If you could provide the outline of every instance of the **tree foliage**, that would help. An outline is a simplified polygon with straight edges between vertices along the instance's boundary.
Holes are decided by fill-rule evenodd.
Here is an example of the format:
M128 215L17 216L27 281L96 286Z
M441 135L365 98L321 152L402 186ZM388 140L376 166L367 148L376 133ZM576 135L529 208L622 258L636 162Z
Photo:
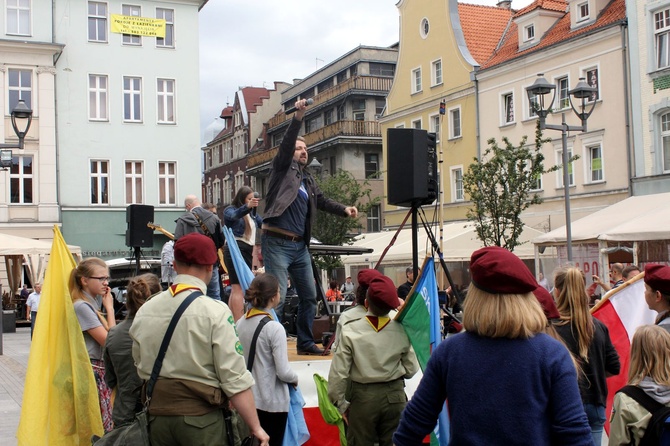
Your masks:
M320 180L317 176L316 180L325 197L348 206L356 206L360 215L368 213L371 207L381 202L379 197L371 197L371 190L369 182L356 180L350 172L340 170L334 175L327 175ZM316 227L312 228L312 236L324 244L340 246L353 243L350 234L359 232L362 227L358 219L342 217L319 210L317 214ZM315 262L319 268L325 269L330 273L333 269L343 266L339 256L315 256Z
M542 174L557 170L558 166L545 170L544 165L544 157L541 151L542 144L551 140L544 139L538 123L536 129L534 146L526 146L527 136L524 136L518 146L514 146L507 138L503 137L504 147L500 147L494 137L488 140L489 147L485 151L479 161L476 157L463 177L463 186L473 205L466 214L468 219L475 223L478 238L487 246L501 246L513 251L519 244L519 238L523 229L523 223L520 216L528 207L543 201L539 194L533 191L537 189L536 184Z

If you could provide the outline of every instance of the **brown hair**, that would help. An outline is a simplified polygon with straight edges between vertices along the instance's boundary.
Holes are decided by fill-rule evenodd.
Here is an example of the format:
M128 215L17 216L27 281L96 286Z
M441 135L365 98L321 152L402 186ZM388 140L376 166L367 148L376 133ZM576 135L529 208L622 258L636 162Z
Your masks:
M524 339L529 338L538 333L544 332L547 322L546 318L538 301L532 293L520 294L492 294L479 289L475 286L470 286L463 307L463 325L466 330L484 337L497 338Z
M89 277L93 272L94 267L102 267L109 271L108 266L102 259L94 257L86 259L79 263L79 265L71 271L68 285L71 298L73 303L79 300L82 300L90 304L96 312L98 317L102 323L103 327L107 330L109 330L109 326L106 320L97 309L97 303L86 296L83 289L82 278Z
M555 272L554 281L555 286L559 293L557 297L557 308L560 314L560 320L557 325L565 325L570 323L576 332L579 358L588 363L588 350L594 335L595 328L591 314L589 310L589 297L586 292L584 276L580 270L573 266L561 267Z
M127 285L126 292L126 307L128 311L127 319L133 318L139 309L146 301L149 297L161 291L160 281L155 274L147 273L131 278Z
M275 297L278 292L279 287L279 283L277 279L274 275L267 273L260 274L254 278L249 287L245 293L245 300L251 303L253 307L260 308L267 308L269 302Z
M639 384L645 376L649 376L655 383L670 387L670 334L663 328L653 325L644 325L637 328L631 344L631 356L628 379L628 384L633 385Z

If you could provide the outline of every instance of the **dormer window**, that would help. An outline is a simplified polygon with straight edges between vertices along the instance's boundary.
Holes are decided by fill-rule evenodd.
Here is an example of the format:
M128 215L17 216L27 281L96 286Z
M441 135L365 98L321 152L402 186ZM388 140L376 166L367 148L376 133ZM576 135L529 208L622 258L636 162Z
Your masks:
M584 2L577 5L577 22L588 20L590 16L590 12L589 5L588 1Z
M534 24L530 24L530 25L524 27L524 42L528 42L532 41L535 37L535 29Z

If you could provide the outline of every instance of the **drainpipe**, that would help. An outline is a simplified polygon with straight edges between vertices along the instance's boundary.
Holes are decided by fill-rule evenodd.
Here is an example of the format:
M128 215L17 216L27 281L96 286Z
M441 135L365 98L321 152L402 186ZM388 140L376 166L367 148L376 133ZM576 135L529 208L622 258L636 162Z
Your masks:
M471 79L474 83L475 105L475 117L476 139L476 155L478 160L481 159L480 138L481 140L480 129L480 115L479 98L478 85L477 72L479 68L478 66L475 66L473 71L471 73Z
M632 186L632 179L635 171L633 166L634 158L631 151L632 147L631 141L632 135L630 121L630 102L629 97L631 89L629 83L629 73L630 67L628 61L628 48L627 44L628 38L628 31L627 22L624 21L621 26L622 31L621 36L623 70L625 113L626 145L627 153L629 185L629 195L633 195Z

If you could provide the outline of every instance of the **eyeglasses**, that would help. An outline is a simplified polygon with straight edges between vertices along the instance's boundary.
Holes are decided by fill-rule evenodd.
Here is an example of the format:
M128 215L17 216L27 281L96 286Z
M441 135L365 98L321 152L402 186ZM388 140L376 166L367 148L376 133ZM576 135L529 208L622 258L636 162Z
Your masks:
M102 282L109 282L110 278L110 277L107 276L103 277L98 277L90 276L87 278L92 279L100 280Z

